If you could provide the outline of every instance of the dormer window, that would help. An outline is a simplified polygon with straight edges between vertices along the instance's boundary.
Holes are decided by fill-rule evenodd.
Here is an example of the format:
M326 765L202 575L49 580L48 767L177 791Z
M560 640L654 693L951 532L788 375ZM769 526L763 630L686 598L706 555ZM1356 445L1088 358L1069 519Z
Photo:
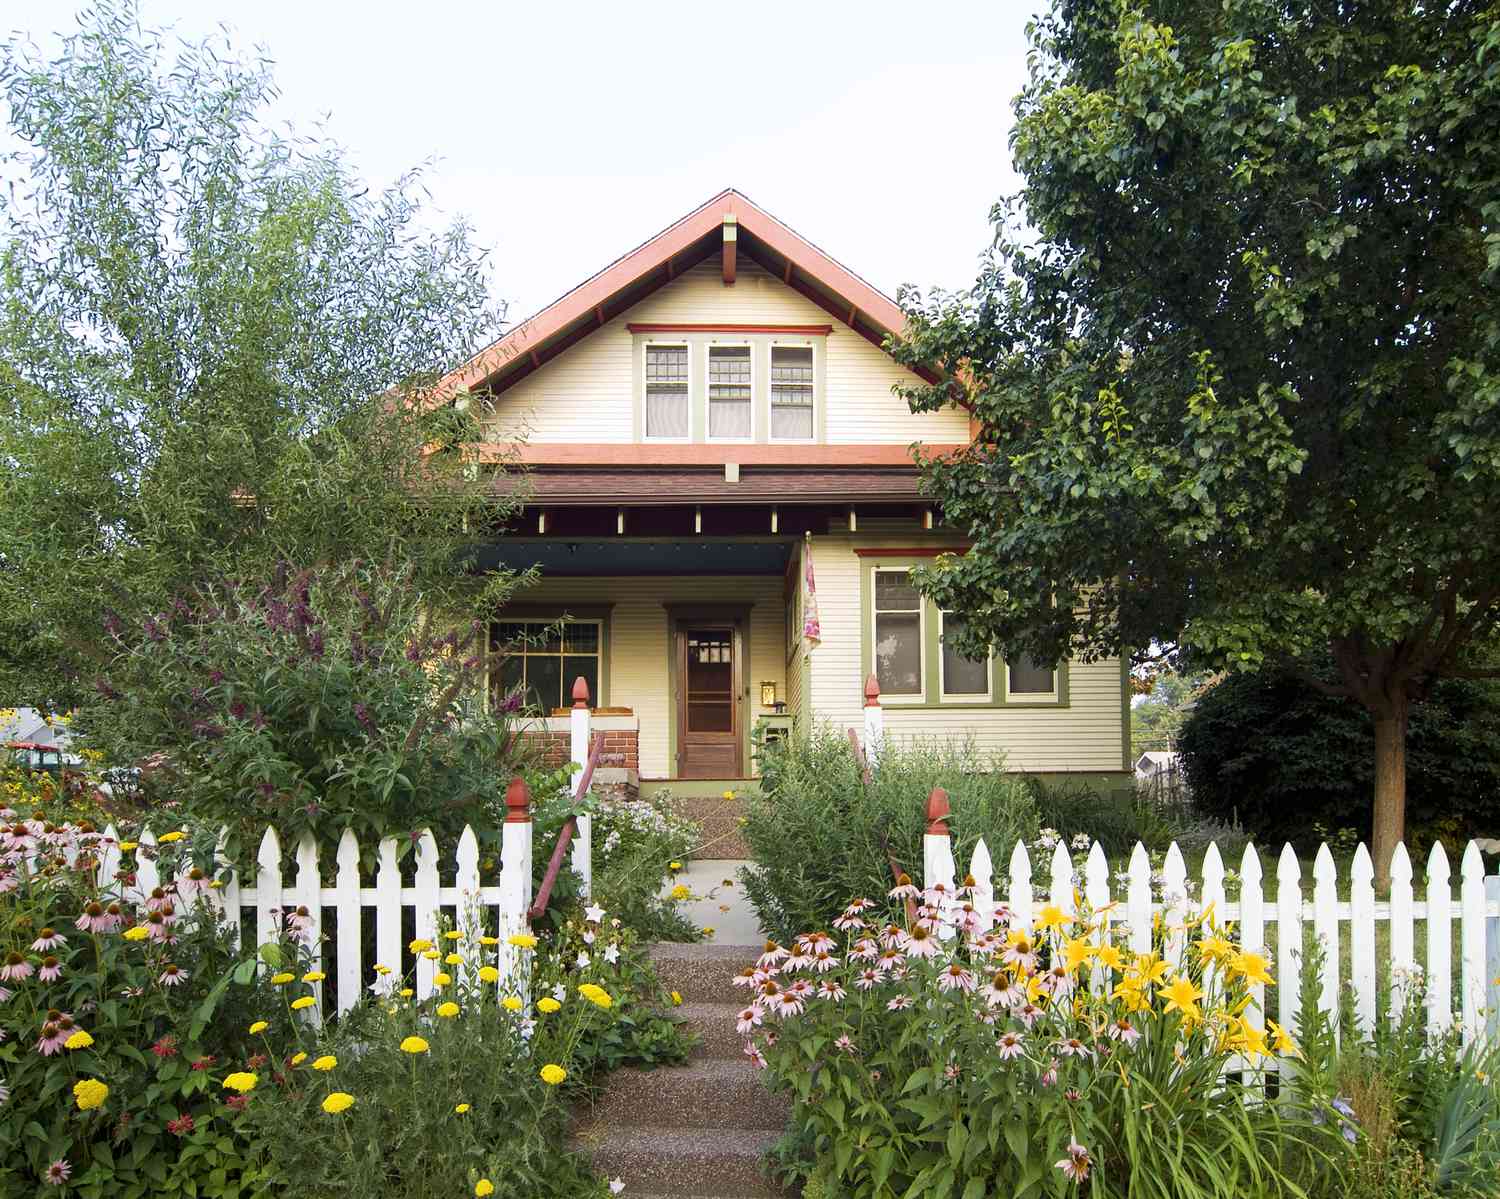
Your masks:
M735 346L710 346L708 352L708 437L712 440L750 440L752 436L752 353L750 345Z
M645 347L645 434L647 438L666 440L688 440L690 436L689 379L689 348L685 345L664 345L650 344Z
M804 346L771 346L771 384L770 439L780 441L811 441L814 436L814 368L812 347Z

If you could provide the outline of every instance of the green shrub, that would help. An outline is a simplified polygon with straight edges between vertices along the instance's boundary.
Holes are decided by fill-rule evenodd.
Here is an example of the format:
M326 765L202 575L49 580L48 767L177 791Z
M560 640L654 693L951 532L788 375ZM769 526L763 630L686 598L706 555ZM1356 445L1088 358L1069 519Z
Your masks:
M806 739L795 738L765 756L760 793L748 799L746 837L756 865L743 871L744 887L764 929L782 939L801 929L827 927L852 895L880 896L892 887L891 858L915 877L921 877L926 798L934 787L944 787L949 796L955 859L964 863L982 836L996 855L1007 854L1015 841L1036 831L1035 811L1028 788L1020 777L1004 773L1001 758L981 758L969 744L888 745L868 785L862 782L847 739L825 731Z
M596 805L593 826L595 896L644 940L697 941L702 933L681 911L681 902L662 893L662 883L669 873L669 863L688 858L698 839L698 828L672 810L667 791L634 800L606 799Z
M1208 816L1240 824L1259 842L1278 844L1287 840L1309 849L1330 832L1351 826L1360 839L1370 839L1374 755L1372 722L1358 704L1325 696L1303 680L1285 673L1237 673L1205 691L1188 715L1178 739L1183 765L1195 804ZM1430 699L1412 706L1407 743L1407 841L1419 851L1437 839L1458 845L1471 836L1491 834L1500 822L1500 682L1445 680L1434 684Z
M1037 778L1031 780L1040 826L1053 830L1070 842L1081 834L1099 842L1112 861L1124 863L1139 840L1152 853L1162 853L1175 841L1184 852L1205 847L1211 840L1217 843L1227 863L1242 849L1245 839L1242 831L1198 812L1186 799L1182 791L1154 783L1135 783L1105 792L1080 781L1053 782Z

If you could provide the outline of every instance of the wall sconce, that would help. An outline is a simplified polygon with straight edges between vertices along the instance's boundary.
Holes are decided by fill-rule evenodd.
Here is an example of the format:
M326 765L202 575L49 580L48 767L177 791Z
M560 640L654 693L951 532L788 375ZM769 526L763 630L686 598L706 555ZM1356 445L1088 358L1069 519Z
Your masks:
M773 681L764 681L760 684L761 698L760 702L762 707L770 708L774 706L776 702L777 684Z

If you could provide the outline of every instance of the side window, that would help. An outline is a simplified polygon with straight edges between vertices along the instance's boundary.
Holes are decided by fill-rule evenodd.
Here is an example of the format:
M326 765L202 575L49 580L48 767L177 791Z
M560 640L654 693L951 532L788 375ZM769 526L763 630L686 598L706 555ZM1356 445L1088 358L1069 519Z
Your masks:
M1007 695L1014 698L1038 700L1057 699L1057 672L1054 665L1039 663L1026 654L1011 656L1007 661Z
M964 626L963 617L944 610L941 614L941 693L943 699L989 699L991 691L990 661L988 657L977 659L962 657L949 643L951 634L954 641Z
M879 682L882 696L920 698L924 692L923 648L923 601L906 570L877 570L873 580L873 670Z
M814 436L814 363L812 347L772 346L771 352L770 440L810 441Z
M645 349L645 436L650 439L686 440L690 434L689 407L689 351L687 345L660 345L648 344Z

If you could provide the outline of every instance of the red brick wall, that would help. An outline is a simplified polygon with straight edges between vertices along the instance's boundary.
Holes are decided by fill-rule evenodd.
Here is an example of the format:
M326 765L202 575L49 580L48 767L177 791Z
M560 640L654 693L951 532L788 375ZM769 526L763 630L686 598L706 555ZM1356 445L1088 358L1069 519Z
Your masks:
M637 731L604 731L604 743L598 765L605 768L639 770L639 736ZM529 745L541 749L544 766L556 768L571 762L571 736L570 732L534 731L523 734L523 738Z

